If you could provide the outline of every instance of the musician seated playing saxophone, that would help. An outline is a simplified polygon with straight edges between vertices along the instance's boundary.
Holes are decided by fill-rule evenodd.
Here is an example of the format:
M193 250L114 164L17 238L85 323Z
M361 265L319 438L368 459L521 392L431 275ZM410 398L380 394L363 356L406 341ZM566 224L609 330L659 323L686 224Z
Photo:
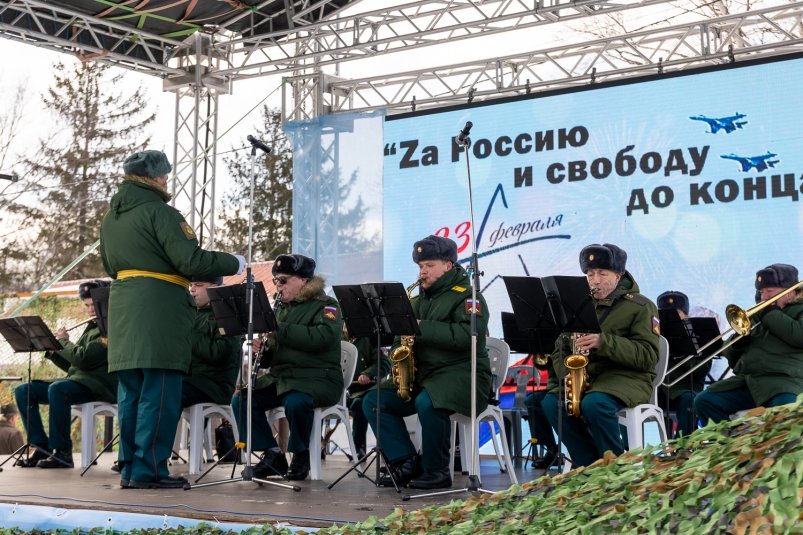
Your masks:
M380 421L382 445L397 485L420 489L449 488L452 484L449 467L451 430L450 415L455 412L469 416L471 412L471 319L473 310L471 282L466 272L457 262L457 247L455 241L432 235L414 244L412 258L419 268L420 294L410 299L421 333L412 340L411 384L405 384L400 391L389 381L380 385ZM481 413L487 406L491 384L490 366L485 343L489 313L483 297L478 294L476 308L477 346L476 411ZM403 418L417 413L422 427L422 457L418 456L409 435ZM363 412L376 435L376 391L370 391L363 398ZM392 486L393 482L388 475L378 481L381 486ZM402 340L398 337L391 350L391 361ZM394 362L394 367L406 364Z
M760 293L761 300L765 303L750 320L754 327L748 335L737 341L723 352L733 370L734 375L711 385L704 391L697 395L694 401L694 409L704 423L726 420L734 413L759 406L772 407L793 402L803 390L803 298L799 290L792 290L798 283L798 269L789 264L773 264L756 272L755 287Z
M562 438L574 466L586 466L601 458L607 450L619 456L625 448L617 416L619 410L650 401L658 358L658 327L656 306L639 292L639 288L634 278L626 269L627 253L614 244L593 244L582 249L579 260L593 293L594 305L602 333L583 334L576 338L573 349L568 336L558 337L555 349L550 358L548 393L542 401L542 407L554 429L558 431L558 410L562 411ZM559 405L558 391L560 378L566 377L567 369L563 359L573 351L588 352L587 379L590 386L587 391L580 394L580 416L571 416L564 405Z
M341 361L340 341L343 323L338 302L324 293L325 280L314 273L316 262L311 258L298 254L284 254L277 257L272 268L273 280L280 294L277 311L278 329L269 335L267 342L269 372L256 380L252 394L252 451L263 451L261 460L254 468L254 475L259 478L279 475L288 480L305 480L310 470L309 445L315 408L333 405L339 401L344 388ZM289 466L270 429L265 411L283 406L290 430L288 448L294 455ZM235 394L232 400L232 406L242 441L247 437L246 410L240 407L248 393L242 391ZM258 341L253 347L257 350L263 349Z
M664 382L670 382L683 374L688 373L687 377L671 387L661 387L657 402L664 411L674 411L677 419L677 429L674 436L689 435L697 426L697 417L693 410L693 402L696 395L703 390L706 377L712 366L711 359L700 366L702 357L692 359L678 368L666 377ZM684 293L677 291L666 291L658 296L657 304L659 312L663 310L676 310L680 321L688 318L690 305L688 297ZM698 365L697 369L692 372L691 370ZM670 344L670 354L672 354L672 348Z
M87 323L82 334L76 343L70 342L67 330L62 327L56 331L55 336L63 346L62 350L45 353L45 357L67 373L66 377L51 383L37 380L18 386L14 394L30 444L36 446L36 450L27 460L22 458L17 462L17 466L47 468L73 468L72 443L70 431L70 413L72 405L98 401L116 403L117 385L117 374L108 372L107 349L101 338L97 323L94 319ZM83 302L87 316L94 318L96 313L90 293L92 289L106 285L105 281L91 281L80 285L78 295ZM38 405L49 405L49 435L45 432Z

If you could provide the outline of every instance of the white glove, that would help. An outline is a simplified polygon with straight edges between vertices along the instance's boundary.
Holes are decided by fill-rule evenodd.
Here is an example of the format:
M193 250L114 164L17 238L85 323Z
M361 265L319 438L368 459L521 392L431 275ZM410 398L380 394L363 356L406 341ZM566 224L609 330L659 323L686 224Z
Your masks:
M235 254L234 257L238 259L239 265L237 273L234 275L240 275L243 271L245 267L246 264L246 260L244 256Z

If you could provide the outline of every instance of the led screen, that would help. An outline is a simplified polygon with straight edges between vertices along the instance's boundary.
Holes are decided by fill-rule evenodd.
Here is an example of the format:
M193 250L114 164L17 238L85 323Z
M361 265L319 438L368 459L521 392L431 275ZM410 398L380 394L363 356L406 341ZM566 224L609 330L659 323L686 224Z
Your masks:
M501 276L581 275L577 255L586 244L607 242L619 245L628 253L627 267L645 295L654 301L661 292L671 289L685 292L689 296L693 314L722 316L728 303L748 307L755 303L754 275L757 270L778 261L803 267L801 192L803 168L803 107L799 102L799 89L803 83L803 59L793 58L673 76L444 110L439 112L387 118L384 131L384 278L411 283L418 272L411 259L412 243L432 233L451 237L458 243L460 260L465 262L476 244L482 276L481 287L491 309L491 335L502 337L500 312L512 310ZM453 140L468 121L472 122L468 160ZM467 175L470 168L475 229L471 229Z

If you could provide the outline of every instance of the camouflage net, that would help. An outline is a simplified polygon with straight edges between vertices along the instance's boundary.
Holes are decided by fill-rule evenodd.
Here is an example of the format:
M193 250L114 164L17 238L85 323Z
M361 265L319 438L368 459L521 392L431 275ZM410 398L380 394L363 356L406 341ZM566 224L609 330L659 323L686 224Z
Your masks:
M667 442L662 447L633 450L618 457L609 454L592 465L553 477L543 477L494 495L488 495L407 512L400 509L381 521L373 517L361 524L333 527L316 533L335 533L474 534L478 533L645 534L667 533L706 534L748 534L803 533L803 514L801 510L803 466L803 399L801 395L796 403L769 410L759 408L739 419L708 426L687 437Z

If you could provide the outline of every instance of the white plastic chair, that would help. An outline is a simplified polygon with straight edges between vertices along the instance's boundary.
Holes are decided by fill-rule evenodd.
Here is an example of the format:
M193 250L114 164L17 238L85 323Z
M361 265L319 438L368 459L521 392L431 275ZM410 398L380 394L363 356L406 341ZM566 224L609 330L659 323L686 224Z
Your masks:
M640 404L635 407L622 409L618 414L619 424L626 427L627 431L628 445L630 449L644 447L644 424L649 421L655 421L658 427L660 442L666 442L667 436L663 411L657 404L659 387L664 380L667 370L669 354L669 346L665 337L659 336L659 359L657 364L652 393L649 404Z
M480 422L487 421L491 427L491 438L500 467L500 471L507 473L512 484L517 484L517 479L515 473L506 435L502 409L498 406L489 404L484 411L476 415L476 433L474 439L475 448L473 453L475 465L479 470L479 448L478 439ZM490 362L493 385L497 399L506 374L510 351L509 347L504 341L490 337L485 340ZM469 440L468 433L471 428L471 418L455 412L450 417L452 423L451 446L449 468L453 473L456 433L460 433L461 451L466 452L469 448ZM497 443L494 428L494 423L498 426L501 443L501 449ZM464 454L462 459L468 459Z
M117 405L104 402L90 402L88 403L73 405L71 411L72 415L81 418L81 468L86 468L93 461L97 454L95 442L96 430L96 417L101 416L111 416L116 418L118 414Z
M310 460L310 480L321 480L321 458L320 454L322 435L322 425L325 420L335 418L340 420L346 428L350 451L355 455L356 449L353 438L347 403L347 387L351 382L355 373L358 360L358 352L356 347L349 342L341 341L341 367L343 374L344 388L338 403L328 407L314 408L312 431L309 444ZM268 420L272 427L274 421L285 417L284 407L278 407L268 411Z
M217 415L231 422L235 443L239 440L238 430L232 407L228 405L220 405L209 403L199 403L182 410L181 419L188 423L189 441L188 454L189 474L193 475L201 473L202 455L206 451L206 459L213 459L212 447L213 439L211 421L207 419L211 416ZM183 428L180 422L179 429Z

